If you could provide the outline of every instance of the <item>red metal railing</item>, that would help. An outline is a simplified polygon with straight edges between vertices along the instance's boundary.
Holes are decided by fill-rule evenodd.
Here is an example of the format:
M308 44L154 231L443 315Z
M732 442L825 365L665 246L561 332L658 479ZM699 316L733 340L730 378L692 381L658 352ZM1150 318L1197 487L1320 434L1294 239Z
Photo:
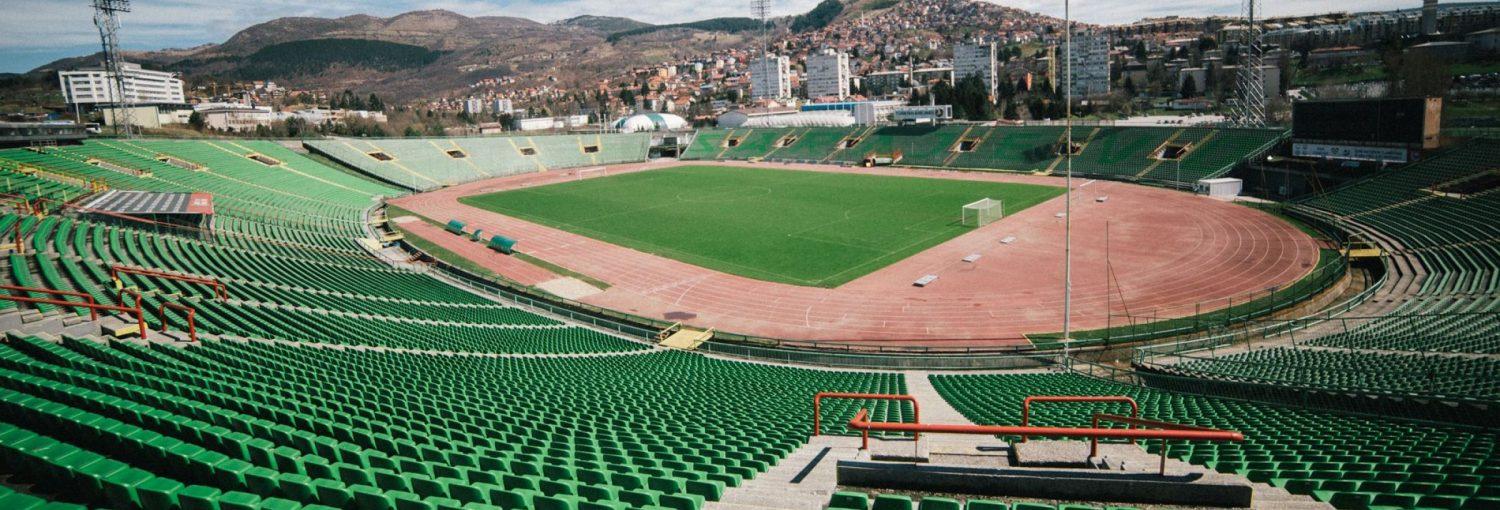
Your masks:
M52 289L27 287L12 285L0 285L0 290L31 292L74 297L81 297L87 300L87 305L63 300L57 300L63 303L49 303L52 304L64 304L70 306L81 306L98 305L93 296L82 292ZM90 308L91 320L97 320L97 312L94 308Z
M1101 421L1127 424L1129 426L1154 427L1165 430L1174 431L1220 431L1218 429L1168 422L1098 413L1094 413L1091 426L1098 428ZM1167 438L1161 438L1160 473L1164 475L1166 470ZM1094 437L1091 441L1090 456L1098 456L1098 439Z
M198 341L195 324L195 309L189 306L168 302L163 302L158 308L158 314L162 321L161 328L161 332L167 332L169 324L165 312L166 309L172 309L186 312L185 316L191 341L196 342Z
M915 397L908 395L856 393L826 392L820 392L814 395L813 404L813 425L812 436L820 436L821 414L821 400L825 398L836 399L863 399L905 401L912 403L913 408L913 422L920 422L920 407ZM913 439L919 439L921 435L917 434ZM868 433L866 431L865 435L867 444Z
M117 291L117 301L123 305L125 301L124 299L127 295L133 297L133 309L138 314L140 335L143 340L147 338L149 329L143 319L143 313L141 313L142 296L138 290L122 288Z
M222 301L227 300L227 287L216 278L180 274L145 268L121 265L110 266L110 277L118 282L120 273L162 278L211 286L215 289L215 295Z
M0 294L0 300L15 301L15 302L49 304L61 306L80 307L90 308L91 319L97 320L99 310L134 314L143 339L146 337L147 326L144 320L144 315L140 307L130 308L119 306L98 304L90 297L89 302L84 303L60 299L40 298L35 298L27 296ZM50 289L33 288L4 285L0 289L15 290L63 295L76 295L70 291L61 291Z
M1046 427L1020 426L1001 426L874 422L868 421L868 409L861 409L848 424L850 428L864 432L862 449L868 449L868 432L875 431L926 433L944 433L982 435L1009 435L1076 438L1149 439L1203 441L1244 441L1243 434L1233 431L1197 428L1176 430ZM1164 447L1161 455L1167 454ZM1163 457L1162 466L1166 465Z
M1131 418L1139 418L1139 405L1132 398L1124 396L1029 396L1024 399L1021 420L1021 427L1029 426L1030 407L1033 402L1125 402L1130 404L1132 409ZM1026 442L1029 438L1022 434L1020 442Z

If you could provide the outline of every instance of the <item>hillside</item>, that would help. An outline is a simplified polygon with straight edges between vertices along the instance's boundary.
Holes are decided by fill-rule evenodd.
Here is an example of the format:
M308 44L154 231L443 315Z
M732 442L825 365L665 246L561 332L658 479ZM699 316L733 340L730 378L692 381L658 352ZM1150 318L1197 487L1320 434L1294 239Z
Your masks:
M285 17L254 25L229 36L224 42L189 48L127 53L127 58L149 68L180 72L195 80L271 79L287 87L333 90L348 89L376 92L397 102L466 94L477 83L505 77L511 87L543 87L570 91L596 85L599 80L617 78L634 68L745 47L761 23L749 18L716 18L681 24L654 25L626 18L583 15L546 24L522 18L489 16L471 17L444 10L424 10L387 17L357 15L334 18ZM825 0L808 13L772 20L778 32L796 46L800 37L811 43L824 31L847 31L858 37L880 37L884 26L899 26L908 31L956 37L971 28L993 27L993 20L1029 18L1036 14L973 0ZM56 61L26 74L43 80L57 70L97 65L97 54Z
M558 21L552 24L556 25L579 28L605 34L610 34L643 28L652 26L652 24L638 21L627 18L586 15L576 17Z

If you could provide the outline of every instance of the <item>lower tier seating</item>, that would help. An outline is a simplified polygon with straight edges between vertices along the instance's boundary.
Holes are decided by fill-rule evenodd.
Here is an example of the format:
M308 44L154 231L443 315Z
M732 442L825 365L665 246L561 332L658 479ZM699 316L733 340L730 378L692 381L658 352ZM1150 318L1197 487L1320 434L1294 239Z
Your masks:
M427 509L590 509L658 508L694 510L768 469L806 441L810 396L818 391L905 393L900 375L821 371L716 360L683 352L567 359L457 357L285 347L256 343L210 343L192 349L66 339L60 344L12 335L0 350L0 464L13 483L28 484L67 503L118 509L185 510L319 507L368 510ZM886 402L835 401L824 407L827 424L849 419L857 408L867 407L887 421L909 418L911 408Z
M1144 418L1241 431L1247 439L1241 443L1169 443L1167 453L1175 458L1317 498L1341 509L1392 508L1479 509L1500 506L1500 466L1495 463L1500 434L1490 430L1322 411L1177 393L1111 382L1073 374L933 375L931 381L940 394L969 419L979 424L1018 425L1023 398L1034 395L1125 395L1138 401ZM1087 426L1093 412L1129 413L1126 404L1050 403L1032 407L1032 424L1044 426ZM1158 443L1150 443L1148 451L1159 452Z

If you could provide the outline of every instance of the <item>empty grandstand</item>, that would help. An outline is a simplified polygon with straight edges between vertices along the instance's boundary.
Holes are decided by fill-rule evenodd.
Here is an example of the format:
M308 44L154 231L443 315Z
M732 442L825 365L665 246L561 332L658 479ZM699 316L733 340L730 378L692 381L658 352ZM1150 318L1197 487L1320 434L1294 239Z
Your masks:
M469 138L411 139L337 139L308 141L306 147L380 180L404 188L422 191L494 177L555 169L583 167L645 161L651 139L648 133L634 134L600 134L553 136L516 136Z
M1386 252L1384 279L1369 284L1344 318L1326 314L1254 337L1210 327L1196 338L1138 354L1135 373L1112 367L1104 378L1077 373L966 374L786 366L778 363L877 364L896 368L964 365L1082 368L1051 353L931 357L782 349L709 340L700 351L773 359L748 361L654 346L658 331L612 322L621 316L546 295L528 284L490 280L476 287L390 248L382 198L521 173L588 178L557 170L646 160L646 135L566 135L533 137L311 141L307 146L368 174L368 178L331 168L273 141L98 140L74 146L0 150L1 191L15 206L0 214L0 282L9 294L0 304L0 455L0 508L229 509L505 509L916 508L1117 509L1144 502L1042 503L1033 498L947 495L837 486L833 465L859 456L854 417L882 424L1019 425L1026 396L1131 396L1152 426L1196 426L1243 434L1244 441L1110 444L1129 466L1155 466L1153 453L1165 453L1171 469L1252 487L1257 508L1495 508L1500 502L1495 432L1454 416L1500 402L1497 366L1497 217L1491 166L1500 156L1494 141L1471 141L1290 206L1298 214L1372 239ZM693 158L789 160L859 165L871 154L902 154L902 165L1039 172L1054 170L1061 127L931 127L704 131L689 150ZM1225 171L1282 137L1275 131L1103 127L1083 130L1075 166L1083 173L1133 180L1188 182ZM215 217L198 228L88 209L88 198L109 190L212 194ZM1125 414L1120 404L1038 405L1026 425L1089 430L1095 413ZM910 435L876 432L875 448L913 449ZM1004 437L929 443L940 450L960 443L980 455ZM822 402L814 438L812 398L820 391L855 394ZM1380 417L1327 403L1353 395ZM1194 275L1201 285L1230 270Z
M901 153L903 166L1054 173L1058 172L1064 129L1054 126L998 127L970 126L911 126L901 127L754 129L701 131L682 158L709 160L782 160L827 163L859 164L872 154ZM1085 126L1075 128L1076 152L1073 163L1074 173L1127 180L1190 184L1202 179L1222 176L1247 159L1268 151L1286 135L1280 130Z

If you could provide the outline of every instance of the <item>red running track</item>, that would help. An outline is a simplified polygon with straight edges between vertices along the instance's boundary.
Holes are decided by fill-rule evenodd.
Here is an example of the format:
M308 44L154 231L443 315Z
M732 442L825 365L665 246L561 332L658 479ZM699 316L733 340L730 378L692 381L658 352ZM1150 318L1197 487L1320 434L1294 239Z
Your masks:
M459 197L581 178L571 171L550 171L487 180L392 200L393 204L440 222L459 217L473 227L517 238L526 253L609 283L610 289L579 301L642 316L768 338L893 347L1022 347L1025 333L1055 333L1062 328L1064 220L1056 215L1065 209L1062 196L958 237L834 289L795 286L740 277L641 252L461 204ZM1319 243L1290 224L1255 209L1200 196L1119 182L1075 179L1073 194L1073 328L1082 331L1121 323L1121 314L1163 318L1187 316L1243 302L1247 295L1289 285L1309 273L1317 263ZM886 168L864 169L778 164L776 168L1062 185L1059 177ZM516 260L495 253L476 253L475 261L526 284L536 284L555 276L535 268L518 269ZM459 253L475 253L474 243L432 227L416 233ZM619 165L585 178L693 163ZM1106 283L1106 223L1110 258L1118 288ZM928 273L940 278L923 289L911 282ZM974 252L983 256L975 264L960 261Z

